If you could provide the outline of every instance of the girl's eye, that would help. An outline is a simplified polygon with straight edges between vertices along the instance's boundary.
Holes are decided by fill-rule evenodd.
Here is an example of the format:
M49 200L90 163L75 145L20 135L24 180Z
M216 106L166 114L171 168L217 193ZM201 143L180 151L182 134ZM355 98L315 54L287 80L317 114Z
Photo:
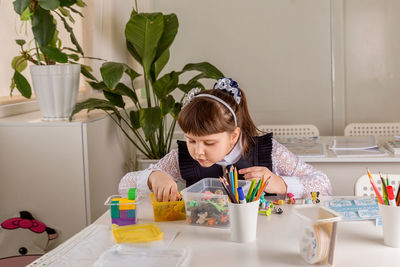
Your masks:
M205 144L209 146L214 145L216 143L212 142L213 143L206 142Z
M192 140L187 141L191 144L194 144L196 142Z

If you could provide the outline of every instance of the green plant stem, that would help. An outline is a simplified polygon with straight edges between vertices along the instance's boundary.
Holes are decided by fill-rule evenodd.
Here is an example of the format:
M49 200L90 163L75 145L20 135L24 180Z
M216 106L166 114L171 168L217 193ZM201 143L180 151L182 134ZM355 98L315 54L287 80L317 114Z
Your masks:
M121 115L121 118L125 123L132 131L138 139L140 143L141 143L143 147L147 152L149 154L151 154L151 150L150 149L147 145L145 141L144 141L142 137L135 128L133 128L129 122L124 118ZM129 117L126 110L124 109L125 114Z
M41 65L40 55L37 42L35 38L35 45L37 57L37 64L40 65Z
M172 141L173 133L176 125L176 121L174 118L173 121L170 126L166 140L167 142L167 151L170 151L170 149Z
M148 108L152 107L151 106L151 98L150 94L149 81L147 75L144 75L145 84L146 96Z
M106 111L105 111L112 119L120 128L122 131L131 142L147 157L150 157L150 155L141 149L139 145L135 142L123 128L121 124L112 116L114 115L110 113Z
M135 0L135 5L137 14L139 12L137 2L137 0Z

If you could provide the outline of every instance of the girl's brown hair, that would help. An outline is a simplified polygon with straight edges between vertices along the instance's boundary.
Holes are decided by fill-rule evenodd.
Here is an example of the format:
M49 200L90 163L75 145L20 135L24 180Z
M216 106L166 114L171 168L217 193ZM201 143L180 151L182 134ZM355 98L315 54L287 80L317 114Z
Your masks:
M235 125L233 114L222 104L212 98L204 97L195 97L192 101L185 106L180 112L178 118L178 123L180 127L185 133L189 133L196 136L202 136L225 132L233 132ZM246 97L243 91L241 89L241 100L239 105L230 94L219 89L209 89L201 92L197 95L206 94L214 95L227 103L235 113L237 118L237 126L241 129L242 137L243 154L249 152L254 144L254 138L257 134L257 129L249 114Z

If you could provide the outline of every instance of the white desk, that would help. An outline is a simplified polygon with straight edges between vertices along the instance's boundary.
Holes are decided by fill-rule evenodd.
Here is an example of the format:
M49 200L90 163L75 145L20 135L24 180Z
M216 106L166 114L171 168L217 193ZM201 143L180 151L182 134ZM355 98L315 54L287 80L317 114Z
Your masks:
M376 173L380 172L384 174L388 173L399 174L400 172L400 156L394 156L389 152L389 156L365 157L336 157L334 153L327 148L334 136L321 136L318 141L326 146L327 153L326 157L306 157L301 159L327 174L331 181L333 190L333 195L354 195L354 185L357 179L366 173L366 168L370 169L372 173ZM379 138L379 143L382 144L389 138Z
M249 266L253 267L262 266L308 266L299 255L297 228L298 218L291 212L292 206L285 206L285 212L281 215L274 214L269 217L263 216L258 216L258 224L257 241L253 243L235 243L230 240L230 229L220 229L198 226L187 225L185 221L180 221L156 223L164 232L178 231L179 233L169 248L190 248L192 254L189 266L193 267L216 266L225 266L238 267ZM341 222L338 226L338 233L334 261L336 267L362 266L381 267L385 266L392 267L400 266L399 258L400 248L393 248L383 245L382 227L376 227L370 220L360 222ZM62 256L70 245L79 242L86 232L90 230L91 225L52 251L37 260L32 266L43 266L51 259ZM138 207L139 223L146 223L154 221L150 203L146 201ZM105 212L94 224L110 225L109 212Z

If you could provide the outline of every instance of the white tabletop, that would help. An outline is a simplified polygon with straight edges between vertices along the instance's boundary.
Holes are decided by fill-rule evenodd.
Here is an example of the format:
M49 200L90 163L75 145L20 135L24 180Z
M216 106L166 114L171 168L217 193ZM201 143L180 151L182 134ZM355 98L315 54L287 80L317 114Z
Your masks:
M285 205L283 215L273 214L269 217L260 215L258 219L257 240L252 243L237 243L230 241L230 229L222 229L200 226L187 225L185 220L156 223L163 232L179 232L169 248L188 248L192 251L189 265L194 267L215 266L308 266L299 254L298 241L299 224L300 220L292 211L293 206ZM383 245L382 227L378 227L371 221L339 222L338 227L334 260L334 266L374 266L386 266L391 267L400 266L399 256L400 248L393 248ZM85 232L89 232L93 225L110 225L110 215L108 210L94 223L46 255L50 257L61 257L68 247L72 247L85 237ZM153 222L153 216L151 206L148 201L144 201L138 208L139 223L146 223Z

